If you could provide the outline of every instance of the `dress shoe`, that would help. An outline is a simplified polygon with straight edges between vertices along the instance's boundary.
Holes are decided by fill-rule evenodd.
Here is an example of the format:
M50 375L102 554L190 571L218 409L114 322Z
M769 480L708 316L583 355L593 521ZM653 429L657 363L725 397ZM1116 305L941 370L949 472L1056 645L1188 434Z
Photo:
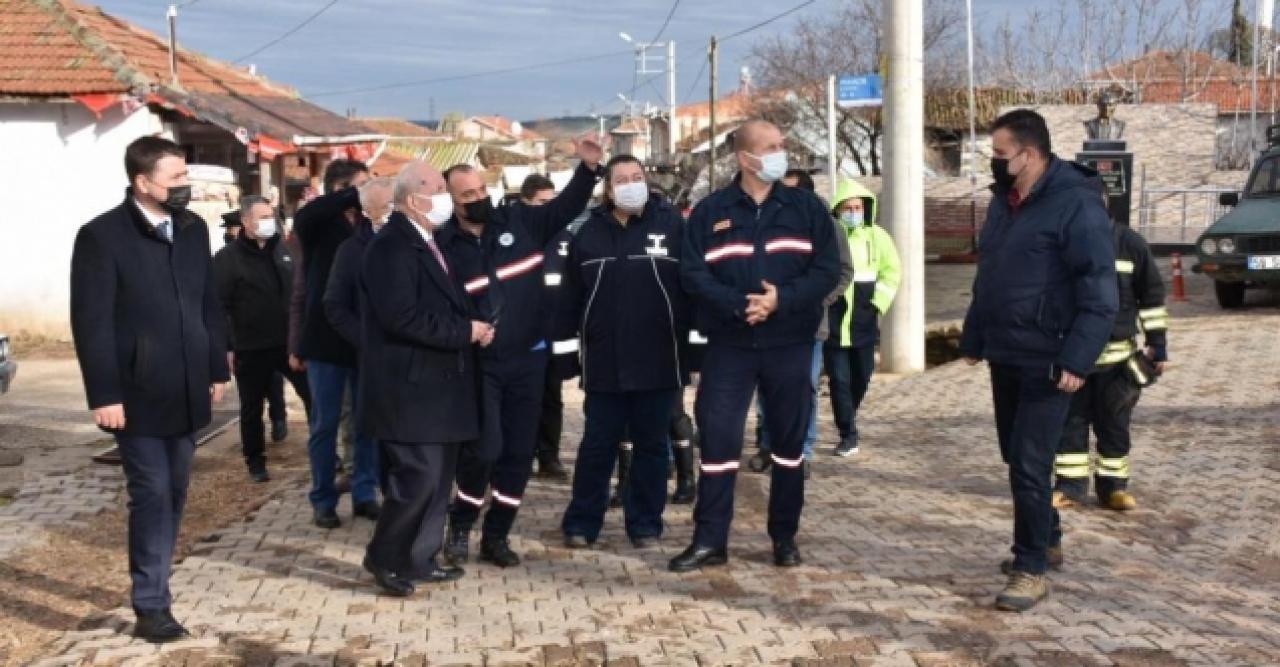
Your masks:
M273 443L278 443L286 439L288 435L288 427L287 420L281 419L279 420L272 420L271 437Z
M573 549L589 549L593 543L584 536L578 535L566 535L564 538L564 544L566 548Z
M380 512L380 507L377 500L355 503L353 507L353 516L357 517L361 517L377 522Z
M461 565L469 559L469 527L449 526L444 547L444 553L447 560L454 565Z
M314 515L314 524L318 527L326 529L332 529L337 528L341 525L341 521L334 510L315 510Z
M508 539L504 538L482 539L480 547L479 561L488 562L503 568L516 566L520 564L520 557L510 547Z
M136 637L152 643L163 643L175 641L190 636L189 632L174 618L169 609L152 612L138 612L133 634Z
M780 567L794 567L799 566L802 562L800 552L796 544L793 540L775 542L773 546L773 558L775 566Z
M378 587L388 595L396 597L408 597L416 591L412 582L406 578L392 571L378 567L374 564L367 554L362 563L365 570L372 574Z
M1047 551L1047 564L1049 569L1059 571L1063 568L1065 561L1064 551L1061 545L1049 547ZM1013 573L1013 559L1007 559L1001 562L1001 572L1007 576Z
M728 560L726 548L715 548L694 543L683 552L669 562L669 570L675 572L689 572L708 566L725 565Z
M416 574L413 580L428 584L445 583L458 580L465 576L465 569L455 566L440 566L433 563L431 567L425 571Z
M656 546L659 542L659 538L655 536L638 536L630 538L634 548L639 549L646 549Z
M540 460L538 466L538 476L543 478L557 480L568 480L568 474L566 469L558 459L549 458L544 460Z
M269 482L271 478L263 461L256 461L248 465L248 472L251 479L256 483L264 483Z

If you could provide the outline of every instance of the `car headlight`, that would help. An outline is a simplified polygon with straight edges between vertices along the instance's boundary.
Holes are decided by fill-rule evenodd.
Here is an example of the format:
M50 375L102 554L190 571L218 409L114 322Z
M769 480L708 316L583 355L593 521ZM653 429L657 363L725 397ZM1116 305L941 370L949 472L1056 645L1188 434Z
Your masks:
M1218 250L1218 244L1216 240L1211 238L1206 238L1201 241L1200 246L1201 251L1206 255L1214 255Z
M1230 238L1223 238L1218 240L1218 252L1225 254L1234 254L1236 250L1236 245L1234 239Z

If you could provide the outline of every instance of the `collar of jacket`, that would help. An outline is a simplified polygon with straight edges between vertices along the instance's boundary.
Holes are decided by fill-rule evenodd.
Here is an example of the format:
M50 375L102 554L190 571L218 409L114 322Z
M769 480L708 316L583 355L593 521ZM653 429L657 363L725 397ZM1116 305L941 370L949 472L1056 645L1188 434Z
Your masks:
M132 187L126 187L124 204L135 226L143 236L159 241L164 241L140 209L134 195ZM175 212L169 212L169 217L173 226L174 238L178 238L176 233L188 227L193 222L186 216L195 215L186 210Z
M772 184L769 193L764 202L760 202L759 206L763 206L767 202L775 200L785 205L791 204L795 202L796 193L792 192L793 188L787 187L779 181ZM742 186L742 173L738 172L730 185L726 188L735 202L742 201L753 207L758 206L754 199Z
M247 234L242 232L236 239L237 246L246 251L254 254L271 256L280 240L279 234L267 239L265 243L260 247L257 242L257 239L250 239Z
M405 239L411 246L425 251L427 248L426 244L421 234L416 228L416 223L412 222L405 214L399 211L394 211L383 229L392 230L403 235Z
M375 233L373 229L373 221L361 212L361 217L355 228L354 235L366 242L373 237Z
M1044 174L1039 178L1022 201L1023 208L1040 197L1059 190L1080 186L1097 190L1100 197L1102 191L1097 172L1086 166L1060 159L1057 155L1052 153ZM1009 190L1000 188L993 184L991 188L994 195L1001 201L1006 201Z
M657 214L670 206L664 198L659 195L651 193L648 201L639 214L629 216L629 219L637 219L643 222L647 221ZM591 217L599 217L617 226L622 227L613 213L617 206L612 202L607 201L591 210Z
M492 238L504 231L508 231L510 225L507 218L508 210L507 206L494 207L494 218L488 223L483 226L480 239L484 240ZM474 241L475 237L461 227L461 223L455 213L436 233L441 243L449 243L459 238Z

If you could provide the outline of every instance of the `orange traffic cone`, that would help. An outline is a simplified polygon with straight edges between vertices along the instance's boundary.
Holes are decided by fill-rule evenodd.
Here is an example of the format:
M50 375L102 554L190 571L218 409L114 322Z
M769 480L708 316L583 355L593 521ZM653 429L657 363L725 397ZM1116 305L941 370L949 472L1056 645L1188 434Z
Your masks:
M1172 301L1179 302L1186 302L1187 300L1181 257L1180 253L1172 253L1172 282L1173 288Z

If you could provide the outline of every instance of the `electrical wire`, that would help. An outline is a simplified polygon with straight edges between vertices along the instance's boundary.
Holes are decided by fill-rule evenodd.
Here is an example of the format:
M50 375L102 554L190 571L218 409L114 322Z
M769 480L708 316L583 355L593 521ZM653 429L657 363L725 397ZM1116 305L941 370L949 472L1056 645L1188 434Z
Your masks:
M766 20L721 38L718 41L722 43L741 36L759 29L788 16L806 7L816 3L818 0L808 0Z
M659 40L665 32L671 21L679 5L681 0L675 0L660 29L650 42L655 43L659 41Z
M233 61L235 63L240 63L261 53L281 42L302 29L318 18L339 2L341 0L331 0L327 4L295 26L257 49Z

